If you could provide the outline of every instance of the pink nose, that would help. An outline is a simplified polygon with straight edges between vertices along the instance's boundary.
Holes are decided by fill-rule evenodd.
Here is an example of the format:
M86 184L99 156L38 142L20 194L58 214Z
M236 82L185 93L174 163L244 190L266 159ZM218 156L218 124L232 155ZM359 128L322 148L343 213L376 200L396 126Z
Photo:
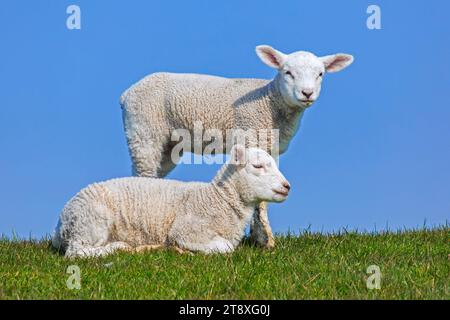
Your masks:
M285 188L289 191L291 188L290 184L288 183L290 182L284 181L282 184L284 188Z
M308 99L312 96L313 92L312 90L302 90L302 94Z

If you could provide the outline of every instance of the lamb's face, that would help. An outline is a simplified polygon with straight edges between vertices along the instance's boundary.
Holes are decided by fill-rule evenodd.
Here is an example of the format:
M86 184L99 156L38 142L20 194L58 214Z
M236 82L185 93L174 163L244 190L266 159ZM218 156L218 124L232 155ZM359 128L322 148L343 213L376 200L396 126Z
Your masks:
M290 184L279 170L275 161L268 153L260 149L254 148L245 149L243 146L238 145L233 148L231 155L240 166L239 171L239 177L241 181L241 185L245 188L248 200L256 201L281 202L287 199L290 188Z
M297 52L287 56L286 61L283 66L279 71L278 81L280 90L286 101L291 105L303 107L309 107L318 97L320 93L323 76L325 72L325 67L321 60L311 53L307 52Z
M326 72L336 72L343 69L352 63L353 59L352 55L340 54L322 57L318 57L309 52L300 51L289 54L284 54L268 46L263 45L256 48L256 52L263 62L272 67L278 70L277 82L282 95L287 104L293 107L297 107L306 108L316 101L320 94L322 81L323 77Z

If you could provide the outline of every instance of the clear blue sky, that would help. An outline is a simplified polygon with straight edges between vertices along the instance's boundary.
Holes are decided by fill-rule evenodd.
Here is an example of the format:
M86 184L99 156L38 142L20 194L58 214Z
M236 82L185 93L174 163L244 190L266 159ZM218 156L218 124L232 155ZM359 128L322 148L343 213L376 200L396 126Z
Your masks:
M308 50L320 55L347 51L355 56L355 63L343 72L326 76L319 101L306 112L300 130L281 159L281 168L294 188L287 202L270 206L270 220L275 231L299 230L311 225L311 229L329 231L345 228L363 230L409 228L420 226L426 221L429 226L446 223L450 215L450 1L362 1L301 0L285 1L181 1L3 0L0 9L0 233L39 237L52 231L62 207L79 189L92 182L130 174L130 161L124 136L118 99L123 90L147 74L158 71L206 73L230 77L274 77L274 71L262 64L253 51L257 44L269 44L285 52ZM184 180L211 180L218 166L183 165L176 168L169 177ZM82 13L82 30L69 31L66 27L66 7L71 4L80 5ZM366 25L368 4L378 4L382 11L382 30L367 30Z

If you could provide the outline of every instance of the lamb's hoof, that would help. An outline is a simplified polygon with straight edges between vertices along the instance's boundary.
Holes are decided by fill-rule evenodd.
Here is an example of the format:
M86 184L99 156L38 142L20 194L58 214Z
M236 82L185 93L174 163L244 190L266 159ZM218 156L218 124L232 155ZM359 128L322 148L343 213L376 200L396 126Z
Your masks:
M162 249L164 247L161 245L141 245L143 246L139 246L134 249L136 253L143 253L156 250Z
M275 246L275 242L274 238L270 237L263 242L259 242L258 245L263 248L269 250L274 248Z
M263 239L254 237L250 237L250 243L252 243L255 245L265 249L273 249L275 246L275 242L274 238L271 237L267 239L268 238Z
M173 249L173 250L179 254L185 254L193 256L194 254L190 251L184 250L178 247L175 246L171 248Z
M271 239L268 239L268 240L264 246L264 248L268 249L272 249L275 248L275 241L272 237Z

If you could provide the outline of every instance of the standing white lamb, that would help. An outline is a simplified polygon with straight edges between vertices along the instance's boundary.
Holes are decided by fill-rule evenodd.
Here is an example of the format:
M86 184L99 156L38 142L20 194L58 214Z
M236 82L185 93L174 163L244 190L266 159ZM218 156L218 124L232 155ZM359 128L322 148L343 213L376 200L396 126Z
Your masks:
M171 157L172 150L176 142L171 141L172 131L180 129L194 130L194 123L201 122L204 130L216 129L222 131L225 145L227 130L233 129L254 130L264 130L279 129L279 154L283 153L296 132L305 109L311 105L319 96L323 75L327 72L337 72L350 65L354 59L351 55L341 54L320 57L308 52L301 51L290 54L284 54L266 45L256 47L256 52L262 61L269 66L278 70L278 74L273 80L251 79L231 79L207 75L191 74L156 73L146 77L124 92L121 98L124 125L129 149L132 159L134 175L148 177L164 177L177 165ZM272 247L274 242L267 216L267 207L263 202L257 209L251 229L251 237L262 246ZM271 153L274 146L269 143L265 149ZM191 152L204 152L193 148Z
M158 248L164 246L208 253L233 251L244 236L246 227L254 214L255 206L262 201L283 202L288 195L290 185L278 169L274 159L263 150L254 148L246 149L241 145L234 145L231 154L231 162L223 166L211 183L189 182L140 177L121 178L93 184L83 189L67 203L62 212L52 240L53 247L65 251L66 257L78 257L101 256L120 250L138 251Z

